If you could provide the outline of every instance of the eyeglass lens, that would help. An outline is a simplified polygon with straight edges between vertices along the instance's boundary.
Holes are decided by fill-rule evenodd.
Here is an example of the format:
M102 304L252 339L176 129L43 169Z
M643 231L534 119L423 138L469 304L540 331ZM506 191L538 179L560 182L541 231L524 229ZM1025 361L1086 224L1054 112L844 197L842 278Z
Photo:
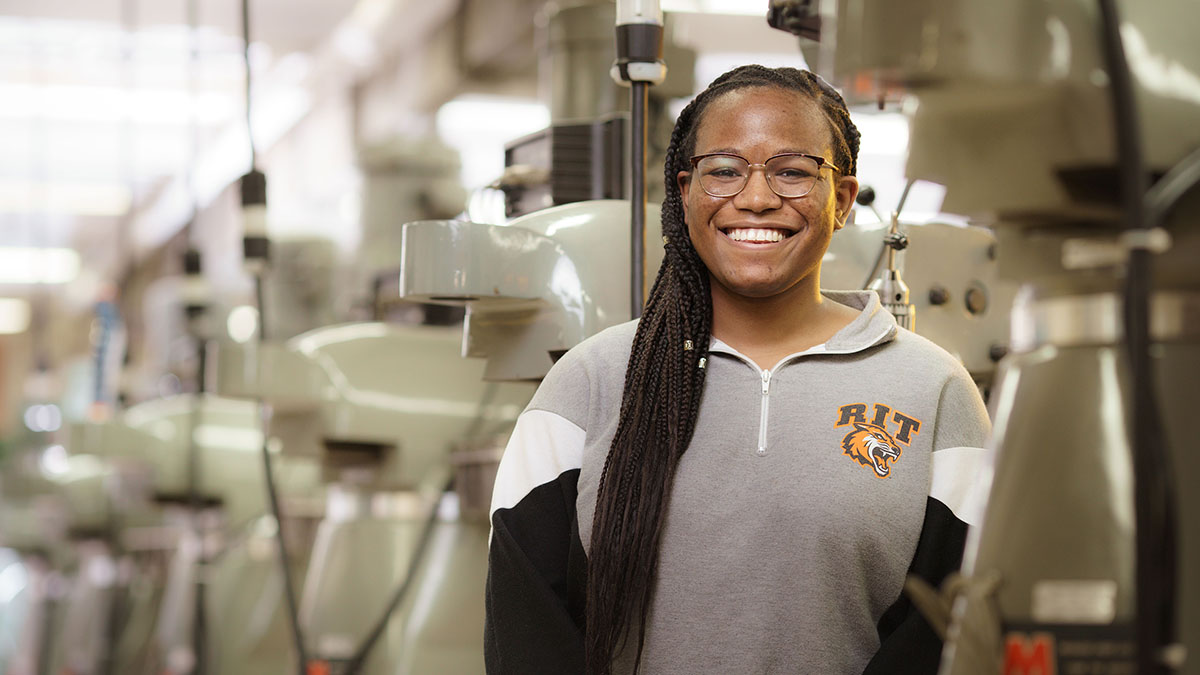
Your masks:
M772 190L782 197L801 197L811 191L817 180L820 165L813 159L799 155L784 155L771 158L765 164L766 179ZM736 195L746 186L750 173L750 165L745 159L733 156L718 155L702 158L696 166L701 186L711 196L726 197Z

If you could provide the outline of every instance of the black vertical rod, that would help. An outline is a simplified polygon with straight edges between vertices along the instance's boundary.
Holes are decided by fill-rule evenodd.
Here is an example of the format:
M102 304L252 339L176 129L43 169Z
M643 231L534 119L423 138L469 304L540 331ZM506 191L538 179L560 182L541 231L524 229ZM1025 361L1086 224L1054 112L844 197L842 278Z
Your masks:
M241 6L242 14L243 40L243 51L245 98L245 112L250 154L250 165L252 169L256 167L257 158L251 123L251 97L252 81L250 57L251 33L250 21L249 0L242 0Z
M632 166L631 181L631 310L632 318L640 318L644 304L645 230L646 191L645 174L646 158L646 114L648 90L648 83L634 80L631 84L631 162Z
M276 541L279 565L282 576L288 623L296 656L298 675L307 675L308 659L300 623L297 597L290 573L291 565L283 530L284 526L278 492L274 478L272 457L269 446L271 409L267 402L260 398L259 403L262 438L261 456L270 512L276 522ZM250 154L250 171L242 180L243 213L249 205L266 207L266 192L265 177L256 171L257 157L251 122L252 114L252 71L250 61L251 34L249 0L241 0L243 39L243 58L245 69L245 111ZM260 268L254 275L255 300L259 312L258 341L260 346L267 344L264 278L265 270ZM261 265L266 265L266 249L254 252L261 257ZM265 233L254 232L253 236L265 238ZM256 174L259 180L247 180Z

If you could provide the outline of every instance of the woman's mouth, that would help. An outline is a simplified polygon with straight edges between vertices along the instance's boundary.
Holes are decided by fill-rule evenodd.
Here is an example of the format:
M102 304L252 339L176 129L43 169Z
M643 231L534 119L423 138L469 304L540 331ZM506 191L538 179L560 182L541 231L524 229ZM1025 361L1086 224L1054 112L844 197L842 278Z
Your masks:
M781 229L765 228L731 228L721 230L725 235L735 241L750 243L773 243L781 241L789 236L793 233Z

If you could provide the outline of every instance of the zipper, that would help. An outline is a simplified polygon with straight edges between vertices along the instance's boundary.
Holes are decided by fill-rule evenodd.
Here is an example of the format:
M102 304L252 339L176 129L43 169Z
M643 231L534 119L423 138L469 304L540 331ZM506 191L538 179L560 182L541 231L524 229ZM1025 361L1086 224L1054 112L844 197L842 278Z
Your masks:
M773 370L761 370L758 365L748 358L726 345L723 349L719 344L712 352L730 354L760 372L762 384L762 395L760 407L760 424L758 441L755 453L758 457L765 456L767 452L767 430L769 411L769 390ZM852 354L877 344L893 330L891 326L875 339L865 346L849 349L832 351L823 349L818 352L811 348L803 352L799 352L786 356L775 365L777 369L807 355L816 353L827 354Z
M756 455L763 457L766 453L768 415L769 409L769 389L772 370L761 370L762 384L762 392L758 446L756 450Z

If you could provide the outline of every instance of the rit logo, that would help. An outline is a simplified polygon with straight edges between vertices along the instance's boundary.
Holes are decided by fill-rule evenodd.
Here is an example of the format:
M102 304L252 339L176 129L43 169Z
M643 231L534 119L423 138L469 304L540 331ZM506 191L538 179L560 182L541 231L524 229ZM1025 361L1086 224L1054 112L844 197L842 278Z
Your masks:
M836 427L844 426L856 423L864 425L869 424L886 430L890 413L892 422L898 426L893 436L899 442L909 445L913 437L920 434L921 421L897 411L888 406L878 403L873 404L870 417L868 417L868 405L863 403L855 403L839 407L839 418Z

